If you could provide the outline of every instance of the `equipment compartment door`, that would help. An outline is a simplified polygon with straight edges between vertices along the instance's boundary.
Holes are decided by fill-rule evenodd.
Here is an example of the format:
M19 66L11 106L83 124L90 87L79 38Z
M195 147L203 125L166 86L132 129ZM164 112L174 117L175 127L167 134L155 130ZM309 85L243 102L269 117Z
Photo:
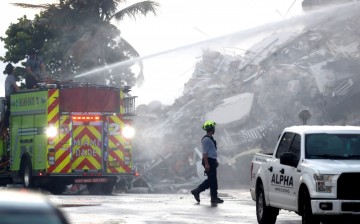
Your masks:
M73 122L72 143L72 172L81 172L85 171L96 172L101 171L102 167L102 157L103 151L102 144L102 126L103 122L100 121L96 122Z
M125 124L120 115L114 115L109 117L108 122L108 131L109 139L107 152L108 154L107 162L108 160L107 169L107 173L117 174L124 173L130 173L132 170L132 161L131 154L132 152L131 141L126 139L121 135L121 131Z

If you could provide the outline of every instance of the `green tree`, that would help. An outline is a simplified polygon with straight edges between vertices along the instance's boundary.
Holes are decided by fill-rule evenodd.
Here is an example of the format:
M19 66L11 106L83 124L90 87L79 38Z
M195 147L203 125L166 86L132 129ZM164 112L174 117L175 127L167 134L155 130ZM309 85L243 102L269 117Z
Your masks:
M43 9L39 14L35 16L34 20L30 20L25 17L18 19L18 23L10 25L6 32L6 37L1 38L4 43L7 50L5 56L0 59L4 62L10 62L17 63L25 59L28 48L39 49L46 63L49 73L62 79L66 79L98 67L108 66L121 61L126 61L133 58L139 57L138 52L125 40L121 37L119 29L110 22L114 21L121 21L126 15L135 18L139 15L147 16L150 13L156 14L158 3L151 1L144 1L129 6L117 12L119 4L125 2L122 0L94 0L90 1L82 0L60 0L58 4L49 4L33 5L16 3L17 6L31 8L39 8ZM132 63L126 64L126 66L111 66L106 70L101 70L101 73L96 73L88 77L85 77L87 81L95 81L99 82L99 74L104 84L119 85L121 81L124 84L133 86L136 81L141 82L143 76L142 71L142 63L139 61L138 65L140 69L136 80L135 75L131 69Z

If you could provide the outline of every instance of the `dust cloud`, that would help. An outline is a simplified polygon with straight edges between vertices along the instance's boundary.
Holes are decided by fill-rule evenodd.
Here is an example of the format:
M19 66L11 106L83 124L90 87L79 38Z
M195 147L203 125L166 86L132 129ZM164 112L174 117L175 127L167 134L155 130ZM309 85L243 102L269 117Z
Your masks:
M356 106L359 102L359 83L358 72L360 67L358 49L360 43L358 19L359 3L351 3L342 5L329 6L286 20L176 48L95 69L74 77L79 78L93 75L102 70L142 62L187 56L196 62L191 75L182 88L182 92L172 105L164 105L155 99L148 105L137 105L137 115L134 119L137 130L134 146L133 158L135 166L141 174L138 182L134 182L134 186L147 187L153 192L175 192L197 186L204 178L201 165L201 150L200 139L205 134L201 128L203 122L207 119L215 120L228 114L217 114L213 112L216 108L233 106L230 113L241 114L236 121L218 124L214 138L218 141L219 166L219 188L232 188L247 187L250 180L250 165L253 154L260 151L271 152L283 127L305 123L299 117L300 110L310 110L311 116L307 124L341 124L356 125L360 123L359 110ZM252 94L252 101L240 108L226 103L231 97L240 96ZM179 72L168 69L169 77ZM159 63L158 69L172 66ZM231 46L233 51L226 50L221 46ZM246 107L251 108L245 114L242 110ZM171 84L159 81L164 87ZM157 87L152 91L162 91ZM239 52L235 49L247 49Z

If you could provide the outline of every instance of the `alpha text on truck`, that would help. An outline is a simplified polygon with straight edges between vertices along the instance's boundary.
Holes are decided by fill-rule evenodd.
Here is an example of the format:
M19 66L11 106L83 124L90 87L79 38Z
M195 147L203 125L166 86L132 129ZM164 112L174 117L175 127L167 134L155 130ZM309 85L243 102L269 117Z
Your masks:
M135 175L132 168L132 134L134 130L132 126L132 120L135 113L135 97L128 93L132 90L127 86L118 88L93 84L77 83L42 84L38 89L23 90L10 96L10 128L1 130L0 145L0 185L15 184L20 184L27 188L40 188L45 189L55 194L62 194L68 184L85 184L90 194L110 194L120 177ZM3 106L0 113L4 114L5 110ZM4 105L4 98L0 105Z
M360 127L350 126L293 126L284 129L272 154L258 153L254 155L251 165L251 186L250 190L252 199L256 202L256 216L259 224L275 224L280 209L293 211L302 216L302 224L336 223L349 217L359 223L360 207Z

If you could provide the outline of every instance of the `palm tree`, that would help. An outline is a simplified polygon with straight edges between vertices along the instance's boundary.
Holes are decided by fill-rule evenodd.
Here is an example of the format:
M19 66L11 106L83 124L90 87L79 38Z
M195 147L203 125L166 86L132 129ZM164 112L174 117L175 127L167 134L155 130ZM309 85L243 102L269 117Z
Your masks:
M114 32L109 26L112 20L118 22L122 20L126 17L130 17L136 19L139 14L145 16L152 12L156 16L156 11L159 4L150 0L139 2L126 7L118 11L118 8L121 3L125 3L125 0L60 0L58 4L37 4L39 5L20 3L12 3L17 6L28 8L38 8L50 11L71 11L81 14L83 22L88 21L84 24L89 24L93 23L97 25L89 29L76 41L72 45L68 50L66 54L67 57L71 56L74 60L77 66L82 67L97 66L106 64L108 60L106 60L106 46L108 43L105 39L111 36L108 32ZM136 58L140 56L136 49L124 39L120 37L114 45L121 46L121 50L125 53L124 58ZM143 65L141 61L139 63L139 73L137 76L137 84L140 85L144 79L143 74ZM69 18L62 16L64 21ZM59 15L59 13L54 14Z

